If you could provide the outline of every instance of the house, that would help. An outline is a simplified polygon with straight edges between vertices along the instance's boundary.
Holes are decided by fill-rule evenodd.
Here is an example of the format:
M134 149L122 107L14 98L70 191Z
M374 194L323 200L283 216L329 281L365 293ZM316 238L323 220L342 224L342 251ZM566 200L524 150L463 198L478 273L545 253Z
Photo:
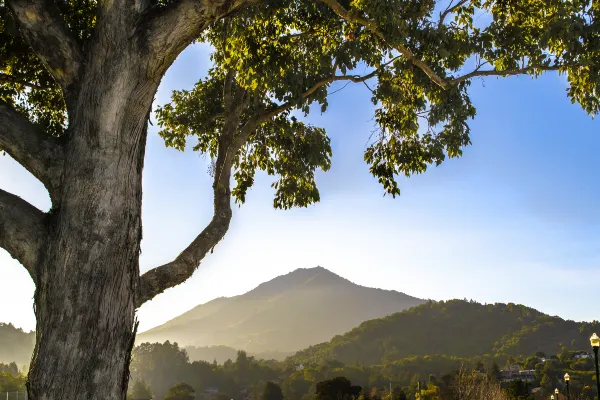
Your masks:
M501 382L509 382L519 380L526 382L531 382L535 380L535 370L521 370L519 366L515 365L511 365L507 370L500 370L501 378Z
M577 359L588 359L594 357L589 352L583 351L577 351L573 353L574 358Z
M297 364L295 368L296 370L297 371L303 371L305 368L306 367L302 364L298 364L298 366Z

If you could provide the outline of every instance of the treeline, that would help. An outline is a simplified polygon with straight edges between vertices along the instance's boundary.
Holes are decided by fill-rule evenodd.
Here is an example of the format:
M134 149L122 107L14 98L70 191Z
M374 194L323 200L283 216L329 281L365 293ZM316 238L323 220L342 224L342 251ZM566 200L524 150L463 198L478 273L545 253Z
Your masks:
M348 364L357 363L368 365L390 363L410 357L438 354L462 358L480 356L491 358L530 355L540 351L550 354L556 353L564 346L572 350L589 349L589 335L600 328L599 322L581 323L550 316L525 306L512 304L480 304L472 301L452 300L437 302L430 301L424 304L384 318L367 321L345 334L336 336L330 341L310 347L295 354L292 358L293 362L314 363L334 359Z
M228 346L218 345L220 346L205 346L201 347L191 346L186 346L185 348L190 360L199 361L206 361L211 362L215 360L219 363L223 363L229 359L235 359L238 350ZM286 352L273 351L269 352L256 353L248 352L248 355L252 356L258 359L267 359L282 360L294 354L293 352Z
M392 362L373 365L347 364L334 360L328 360L317 363L298 364L289 359L284 362L259 360L239 350L234 360L228 360L224 363L198 361L190 362L186 351L174 343L166 342L162 344L142 344L134 349L132 358L131 371L134 382L147 386L157 399L163 399L171 387L178 383L186 383L197 393L209 391L222 400L259 400L267 382L275 382L281 389L286 400L315 400L318 383L338 377L345 377L368 393L389 391L389 386L402 388L409 400L416 398L414 388L421 383L430 388L437 387L442 394L450 390L451 382L460 371L472 371L494 383L500 383L503 378L501 370L511 368L534 370L533 381L526 383L503 383L505 389L524 396L533 388L538 388L538 396L550 396L557 387L564 393L565 388L563 377L567 371L571 377L571 399L592 399L595 386L593 378L593 360L577 358L565 345L557 355L546 356L542 351L528 357L504 356L497 358L487 356L461 357L443 355L415 356Z
M0 393L10 392L9 393L20 391L23 392L25 391L25 383L26 379L24 375L20 372L17 363L13 362L9 364L0 363Z

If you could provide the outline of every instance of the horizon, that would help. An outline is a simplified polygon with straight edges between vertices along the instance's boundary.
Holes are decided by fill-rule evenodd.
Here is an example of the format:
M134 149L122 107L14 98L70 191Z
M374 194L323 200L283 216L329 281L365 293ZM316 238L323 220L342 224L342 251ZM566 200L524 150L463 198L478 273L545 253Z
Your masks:
M292 274L301 270L311 270L322 269L335 275L341 279L346 280L355 285L377 290L389 291L414 297L407 293L394 290L365 286L339 275L323 266L319 265L315 267L301 267L281 275L276 276L243 293L230 296L221 296L193 306L189 309L181 313L180 315L184 314L196 308L207 304L215 300L242 296L251 292L258 288L260 285L274 281L282 277ZM480 305L506 305L512 302L494 302L492 303L482 302L475 299L461 298L454 298L439 300L418 297L416 298L425 302L423 304L430 302L438 303L443 302L459 301L464 302L474 302ZM556 317L568 322L583 323L590 323L598 320L592 320L588 321L582 320L572 320L559 315L553 315L536 308L527 305L513 302L512 304L529 308L552 317ZM26 333L31 333L36 330L27 330L21 327L16 326L9 321L0 321L0 324L11 324L17 328L22 330ZM162 325L162 324L141 331L136 332L141 335L146 332ZM403 313L413 308L421 306L421 304L396 312ZM213 344L200 347L214 347L223 346L228 347L230 346Z
M140 332L155 327L196 306L218 297L239 295L265 281L299 268L319 264L351 281L371 287L402 292L415 297L432 299L471 298L482 303L509 302L526 305L548 314L579 321L597 320L593 279L587 279L600 266L600 183L597 178L600 173L595 150L600 144L600 125L567 98L565 78L554 73L547 73L535 80L525 77L475 80L470 93L478 114L470 124L473 144L465 149L462 158L451 159L421 175L398 179L402 194L395 199L383 195L383 189L370 174L362 156L372 127L372 106L366 87L352 85L332 96L327 113L312 112L307 121L327 129L334 150L331 171L316 173L322 201L307 208L282 211L272 209L271 178L259 172L243 206L234 208L229 232L188 281L162 294L139 309ZM210 178L206 171L210 160L187 148L184 153L165 148L153 116L146 152L143 183L143 236L139 270L143 272L173 259L203 229L211 214ZM33 284L24 269L3 250L0 254L3 282L11 282L0 291L0 301L11 306L0 309L0 319L30 331L36 327L32 306ZM208 47L196 43L175 61L162 82L154 104L166 104L172 90L189 88L208 70ZM46 211L49 207L48 194L40 183L9 157L0 157L0 186Z

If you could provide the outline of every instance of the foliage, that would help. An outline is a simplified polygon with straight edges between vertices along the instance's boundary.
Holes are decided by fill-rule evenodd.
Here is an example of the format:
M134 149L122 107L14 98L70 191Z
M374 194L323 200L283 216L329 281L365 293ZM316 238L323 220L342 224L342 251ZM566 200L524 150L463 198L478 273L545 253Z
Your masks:
M19 374L14 375L9 372L0 372L0 392L8 392L25 391L25 377Z
M129 390L127 396L127 400L147 400L152 398L152 393L149 386L146 382L142 380L136 379L129 385Z
M262 394L262 400L283 400L283 396L282 391L280 386L275 383L269 381L269 382L266 383L264 390Z
M349 380L343 377L338 377L321 382L316 385L316 391L315 400L349 400L357 398L362 389L360 386L353 386Z
M185 383L178 383L170 388L164 400L195 400L195 392L193 388L189 385Z
M400 193L396 176L426 172L429 165L439 165L448 157L458 157L470 142L469 121L477 115L467 89L478 76L528 74L535 77L545 71L559 71L567 74L570 85L567 95L594 116L599 110L600 63L598 7L589 0L544 2L538 1L501 2L486 0L451 1L439 18L433 10L448 3L434 0L406 1L342 1L342 11L333 9L330 1L312 2L276 0L246 8L231 18L217 22L202 38L214 48L213 67L206 78L196 84L194 90L174 91L171 103L159 108L157 113L166 145L184 149L188 135L197 138L196 150L215 156L219 137L232 114L239 113L242 117L235 119L239 137L255 116L270 115L258 124L236 157L236 188L232 194L242 203L258 168L278 177L275 207L303 206L319 199L313 176L315 168L329 169L330 146L323 130L303 125L294 118L294 110L308 115L314 102L326 112L329 94L339 89L334 82L368 83L375 108L376 135L364 154L371 172L392 197ZM240 109L226 106L226 77L231 77L239 94L233 101ZM303 151L290 153L281 141L283 137L290 146L301 146ZM476 15L488 14L490 23L478 26ZM371 71L361 76L355 75L359 67Z

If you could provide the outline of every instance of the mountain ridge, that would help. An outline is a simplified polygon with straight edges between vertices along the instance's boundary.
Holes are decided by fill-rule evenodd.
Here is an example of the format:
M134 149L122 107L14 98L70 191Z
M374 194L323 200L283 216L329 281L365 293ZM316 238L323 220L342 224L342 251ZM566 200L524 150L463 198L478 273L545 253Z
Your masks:
M334 360L344 363L359 363L363 365L384 364L412 357L439 355L454 357L497 356L530 356L538 352L557 354L563 347L569 350L589 350L589 335L600 330L600 322L577 322L549 315L527 306L510 303L483 304L464 300L430 301L407 310L381 318L366 321L343 335L336 335L330 340L307 348L288 358L289 362L320 363L326 360Z

